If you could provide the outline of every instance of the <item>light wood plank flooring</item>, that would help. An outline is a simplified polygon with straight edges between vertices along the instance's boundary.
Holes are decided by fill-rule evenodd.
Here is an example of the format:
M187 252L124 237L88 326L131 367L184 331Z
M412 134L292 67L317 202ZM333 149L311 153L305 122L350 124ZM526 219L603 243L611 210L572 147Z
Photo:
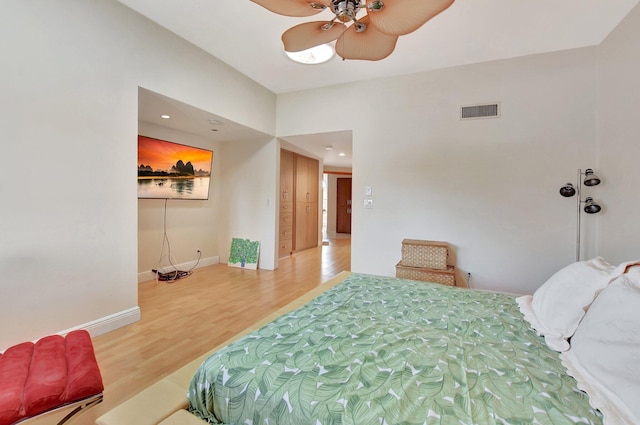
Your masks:
M171 283L150 281L139 284L139 302L142 318L139 322L97 337L93 341L105 385L104 401L72 421L70 425L91 425L98 417L146 387L205 353L269 314L287 304L342 271L350 271L351 239L332 239L328 245L303 251L281 260L277 271L237 269L220 264L194 270L190 277Z

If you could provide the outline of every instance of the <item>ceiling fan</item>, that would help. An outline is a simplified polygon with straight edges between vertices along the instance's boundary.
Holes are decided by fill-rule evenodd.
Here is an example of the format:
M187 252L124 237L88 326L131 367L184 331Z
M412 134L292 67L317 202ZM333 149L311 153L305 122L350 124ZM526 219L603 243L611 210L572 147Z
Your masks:
M377 61L385 58L393 52L399 36L408 34L418 29L429 20L448 8L455 0L251 0L255 3L275 13L286 16L303 17L314 15L328 9L335 15L331 20L307 22L294 26L283 33L282 40L286 52L298 52L337 40L335 45L336 53L344 59L366 60ZM366 11L366 15L356 16L362 11Z

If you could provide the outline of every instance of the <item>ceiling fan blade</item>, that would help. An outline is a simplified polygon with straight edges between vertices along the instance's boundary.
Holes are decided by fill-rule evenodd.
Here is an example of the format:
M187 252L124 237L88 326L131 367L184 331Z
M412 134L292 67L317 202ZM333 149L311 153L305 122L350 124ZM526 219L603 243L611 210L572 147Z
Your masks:
M367 7L367 15L370 19L373 25L380 31L387 34L396 35L404 35L412 32L418 29L429 20L445 10L455 1L453 0L384 0L384 4L382 8L378 9ZM370 1L369 4L377 3L374 1Z
M330 0L250 0L255 3L275 13L286 16L299 17L310 16L320 12L330 4Z
M357 33L355 24L350 26L336 42L336 53L344 59L355 59L377 61L385 58L391 54L395 48L396 43L399 37L396 35L391 35L383 33L377 30L374 25L370 24L369 20L366 16L359 20L359 22L366 25L366 30Z
M345 30L344 24L334 22L330 29L322 29L331 22L323 21L315 21L297 25L289 29L283 33L282 38L285 51L294 52L305 50L323 44L328 43L338 38Z

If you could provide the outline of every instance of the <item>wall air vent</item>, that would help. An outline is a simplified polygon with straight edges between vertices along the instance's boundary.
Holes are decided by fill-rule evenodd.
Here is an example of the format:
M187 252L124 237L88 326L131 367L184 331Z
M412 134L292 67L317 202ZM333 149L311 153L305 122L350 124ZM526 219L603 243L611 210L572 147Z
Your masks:
M464 120L469 119L492 118L496 118L500 117L500 103L492 103L490 104L483 104L477 105L461 106L460 111L460 119Z

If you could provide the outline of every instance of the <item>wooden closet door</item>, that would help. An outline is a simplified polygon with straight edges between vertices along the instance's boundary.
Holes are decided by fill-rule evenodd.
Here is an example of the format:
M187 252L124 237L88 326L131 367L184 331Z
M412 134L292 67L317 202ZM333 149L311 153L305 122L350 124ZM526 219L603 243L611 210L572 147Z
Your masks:
M320 180L319 171L319 161L314 159L309 158L307 167L307 188L309 195L308 202L318 204Z
M291 151L281 150L280 157L280 193L279 200L280 204L279 217L279 257L284 257L291 254L293 250L294 218L294 200L295 196L294 187L294 155Z
M294 236L294 250L298 251L309 248L314 247L318 245L318 210L319 176L319 161L314 159L295 154L294 158L295 174L295 213Z
M308 199L310 198L309 187L308 173L309 167L309 159L305 157L299 155L295 155L295 203L304 202L309 202Z
M301 250L308 248L307 235L308 237L309 219L310 207L308 203L302 202L296 202L295 225L295 240L294 247L296 251Z
M319 161L311 158L307 158L307 176L308 204L306 237L306 246L309 248L318 246L318 234L319 230L318 219L318 209L319 187L320 183L319 176Z
M280 202L293 202L294 196L294 155L292 151L281 150L280 161Z
M319 230L318 223L318 202L314 203L309 203L309 212L307 216L308 223L307 234L307 245L309 248L318 246L318 234Z

